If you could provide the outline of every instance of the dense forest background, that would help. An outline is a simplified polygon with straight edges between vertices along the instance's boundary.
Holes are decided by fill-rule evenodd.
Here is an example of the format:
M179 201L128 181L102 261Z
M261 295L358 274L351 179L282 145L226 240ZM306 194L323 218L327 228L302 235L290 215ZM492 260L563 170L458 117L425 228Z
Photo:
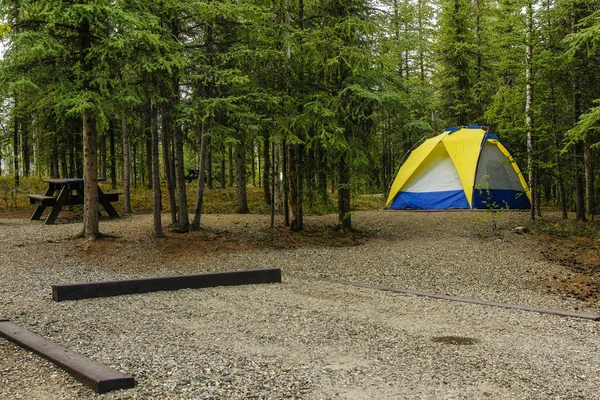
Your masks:
M123 188L127 212L131 186L153 187L156 205L161 203L161 181L168 195L172 222L182 230L199 227L204 189L236 187L239 213L247 213L246 184L262 187L265 201L294 231L303 229L303 208L317 204L338 210L341 228L351 229L350 197L352 193L386 193L405 154L422 140L449 126L482 124L501 137L512 150L532 187L534 218L544 204L560 207L565 218L573 210L580 221L597 212L600 157L600 0L386 0L375 2L360 0L251 0L243 1L151 0L3 0L0 6L0 35L4 47L0 67L0 175L18 187L21 176L82 177L90 167L96 176L106 177L112 186ZM188 168L198 168L200 177L194 187L195 207L188 211Z

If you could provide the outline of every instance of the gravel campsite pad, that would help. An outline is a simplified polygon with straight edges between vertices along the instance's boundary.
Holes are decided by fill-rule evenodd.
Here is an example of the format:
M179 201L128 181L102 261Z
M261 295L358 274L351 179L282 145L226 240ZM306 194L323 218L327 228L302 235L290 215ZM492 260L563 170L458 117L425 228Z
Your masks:
M151 216L137 215L100 223L102 232L118 236L93 243L71 239L81 228L81 223L60 223L50 226L24 219L0 219L0 315L39 335L135 377L136 388L99 395L48 362L0 338L0 399L161 399L285 399L598 399L600 384L600 322L426 298L336 284L331 280L342 280L539 307L598 313L598 307L549 291L543 281L566 273L563 266L544 260L534 238L512 230L527 223L527 213L511 212L500 215L493 233L488 213L462 212L371 212L355 212L353 222L358 231L355 240L322 247L310 234L334 225L336 216L306 217L307 232L294 243L282 243L268 228L268 215L203 215L204 231L186 234L169 233L169 239L153 239ZM50 285L57 284L262 268L282 268L283 283L142 294L55 303L51 299Z

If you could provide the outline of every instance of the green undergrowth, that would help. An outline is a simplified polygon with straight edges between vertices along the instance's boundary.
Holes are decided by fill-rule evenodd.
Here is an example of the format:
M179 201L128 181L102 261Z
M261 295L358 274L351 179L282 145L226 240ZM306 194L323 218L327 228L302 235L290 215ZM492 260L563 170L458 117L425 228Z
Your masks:
M10 211L15 212L32 210L27 194L35 193L40 194L45 192L47 185L41 177L21 177L19 187L15 186L14 177L0 176L0 212ZM204 192L203 212L209 214L229 214L236 213L237 207L237 192L235 187L228 187L223 189L219 188L210 189L206 188ZM145 186L138 185L131 188L131 203L133 212L137 214L148 213L152 211L153 199L153 191ZM311 215L322 215L337 212L337 194L330 194L330 198L326 201L313 199L305 192L304 213ZM264 202L263 188L247 185L247 200L250 213L255 214L270 214L270 207ZM382 195L358 194L352 197L352 211L377 210L383 207L383 199ZM188 209L191 215L195 207L197 187L195 182L187 184ZM165 184L162 188L162 200L163 212L169 212L169 198ZM122 191L121 186L114 190L109 183L100 183L101 188L105 191ZM123 212L122 196L114 206L118 211ZM73 206L76 212L82 206Z
M583 238L597 240L600 246L600 218L591 219L585 222L576 221L572 214L569 219L564 220L557 215L550 215L537 219L533 225L534 233L543 234L556 239Z

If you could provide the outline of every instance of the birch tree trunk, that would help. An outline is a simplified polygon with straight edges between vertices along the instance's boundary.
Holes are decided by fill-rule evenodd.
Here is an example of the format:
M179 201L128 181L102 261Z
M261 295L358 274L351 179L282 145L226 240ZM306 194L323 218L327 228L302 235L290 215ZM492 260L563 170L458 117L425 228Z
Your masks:
M532 81L533 69L533 46L532 42L533 22L533 5L531 0L528 3L526 19L526 95L525 114L527 130L527 147L529 178L529 185L531 197L531 219L535 221L536 211L536 189L534 158L534 138L533 101L533 85Z

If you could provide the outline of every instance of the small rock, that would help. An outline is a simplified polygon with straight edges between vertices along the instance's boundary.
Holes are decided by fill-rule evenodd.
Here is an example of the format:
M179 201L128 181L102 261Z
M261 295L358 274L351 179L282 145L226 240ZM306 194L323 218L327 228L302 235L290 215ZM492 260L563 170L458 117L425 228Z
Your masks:
M515 228L514 227L514 232L520 234L528 233L530 229L524 226L520 226Z

